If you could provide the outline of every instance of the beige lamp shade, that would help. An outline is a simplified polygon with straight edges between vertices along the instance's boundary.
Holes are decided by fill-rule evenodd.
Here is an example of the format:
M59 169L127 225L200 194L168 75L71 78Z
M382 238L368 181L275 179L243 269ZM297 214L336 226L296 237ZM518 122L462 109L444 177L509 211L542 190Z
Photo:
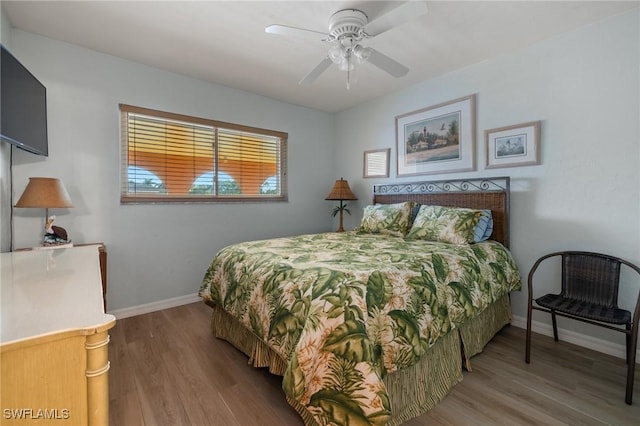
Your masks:
M350 188L348 182L342 178L335 182L334 186L330 193L324 200L357 200L357 197L353 193Z
M23 208L67 208L74 207L68 193L61 180L57 178L41 177L31 177L22 195L14 207Z

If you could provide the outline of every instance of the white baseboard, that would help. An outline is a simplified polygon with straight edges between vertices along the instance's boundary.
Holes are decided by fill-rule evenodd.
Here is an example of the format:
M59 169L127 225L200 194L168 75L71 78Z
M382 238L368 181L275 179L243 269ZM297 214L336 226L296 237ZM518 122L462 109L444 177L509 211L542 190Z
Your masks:
M109 313L115 316L117 320L125 318L148 313L170 308L200 301L203 301L197 294L186 295L145 304L111 311Z
M600 352L620 358L626 359L626 348L625 344L618 344L608 341L596 338L569 330L558 328L559 340L574 344L580 346ZM532 331L541 334L548 336L553 337L553 329L551 324L534 321L532 321ZM526 317L513 316L511 324L516 327L526 329ZM636 362L640 362L640 348L636 353ZM620 333L621 338L624 343L624 336Z

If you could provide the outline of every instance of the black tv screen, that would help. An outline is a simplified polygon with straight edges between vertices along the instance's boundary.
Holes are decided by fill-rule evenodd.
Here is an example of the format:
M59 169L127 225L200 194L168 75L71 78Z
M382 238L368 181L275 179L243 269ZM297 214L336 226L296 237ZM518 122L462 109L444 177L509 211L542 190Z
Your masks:
M36 154L48 156L46 93L46 88L3 46L1 46L0 71L1 86L0 90L1 106L1 140L14 144L20 148Z

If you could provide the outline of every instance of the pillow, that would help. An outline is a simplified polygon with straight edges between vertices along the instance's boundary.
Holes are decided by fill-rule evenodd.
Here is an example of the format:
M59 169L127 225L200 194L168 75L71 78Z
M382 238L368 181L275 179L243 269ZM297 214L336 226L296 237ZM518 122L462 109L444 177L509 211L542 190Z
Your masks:
M466 244L475 242L474 230L484 212L472 209L439 206L423 205L420 209L406 238L409 240L417 240L421 239L431 241L458 244Z
M474 242L480 242L485 241L489 239L492 233L493 229L493 221L492 214L491 210L487 209L481 210L482 214L474 230ZM411 211L410 224L409 229L412 225L422 204L418 203L415 203Z
M474 231L474 242L481 242L489 239L492 233L493 229L493 220L491 210L485 209L481 210L481 214L477 224L476 225Z
M393 204L382 204L370 205L365 207L359 231L366 233L378 233L404 237L408 231L413 204L413 201Z

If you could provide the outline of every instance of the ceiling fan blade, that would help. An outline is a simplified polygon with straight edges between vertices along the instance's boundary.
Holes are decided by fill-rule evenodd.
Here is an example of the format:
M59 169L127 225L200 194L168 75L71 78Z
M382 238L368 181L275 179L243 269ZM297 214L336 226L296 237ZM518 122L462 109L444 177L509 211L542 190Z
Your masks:
M330 36L324 33L312 30L304 29L282 25L273 24L275 25L270 25L265 28L266 33L283 35L288 36L303 38L314 41L320 41L324 40Z
M313 83L322 73L327 70L332 63L333 63L329 57L327 57L322 61L298 83L301 85Z
M370 54L367 61L380 69L397 78L401 77L407 74L409 70L408 68L389 57L385 55L374 49L370 48Z
M365 31L369 36L373 37L411 20L417 18L426 14L428 10L425 1L409 1L374 19L365 26Z

